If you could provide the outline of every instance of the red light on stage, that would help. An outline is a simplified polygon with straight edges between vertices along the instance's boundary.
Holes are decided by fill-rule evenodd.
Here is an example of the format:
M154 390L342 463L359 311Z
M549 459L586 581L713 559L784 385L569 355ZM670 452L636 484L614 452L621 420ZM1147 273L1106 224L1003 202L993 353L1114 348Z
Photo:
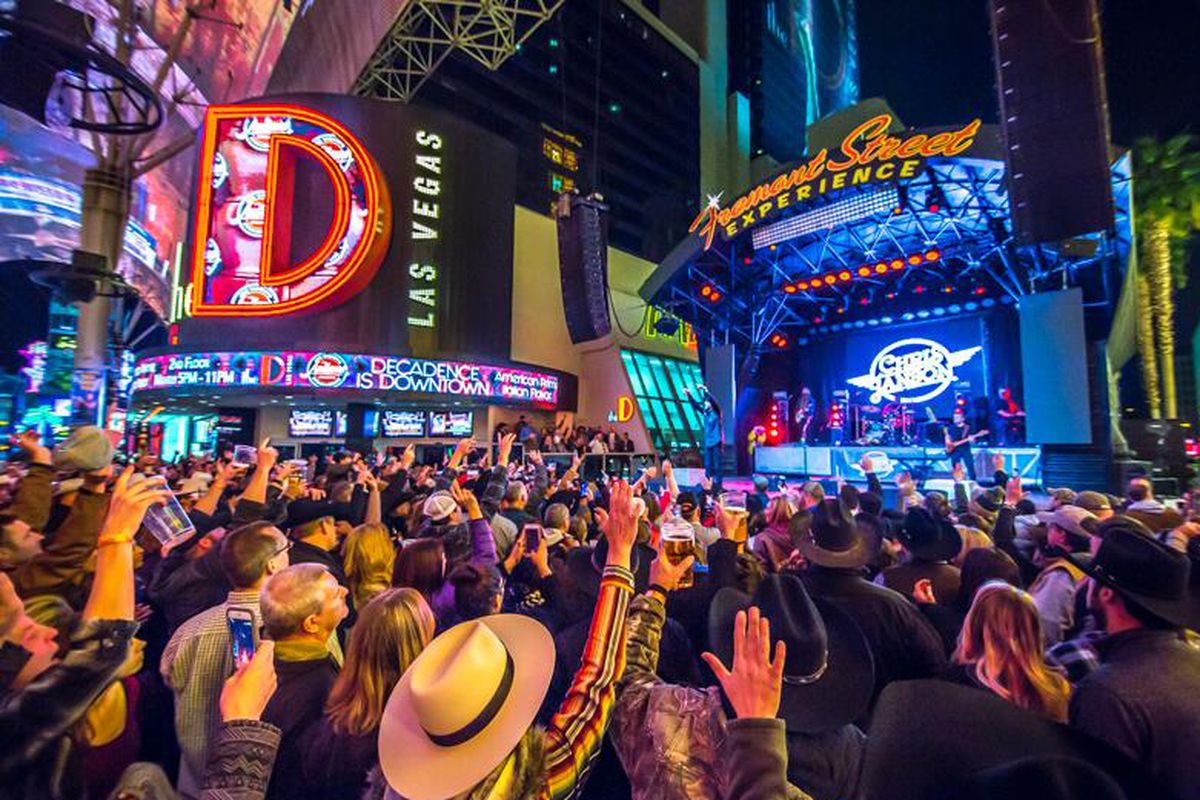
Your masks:
M935 249L930 250L925 252L924 256L925 260L930 261L935 261L939 260L941 255L939 250Z
M869 305L870 301L869 297L865 297L860 298L859 303L860 305L865 306Z
M721 299L722 295L719 291L713 290L709 297L710 301L715 303Z
M930 203L928 206L928 211L932 213L937 213L940 209L940 205L937 203Z
M890 268L893 270L901 270L904 266L904 260L901 258L894 258L890 263ZM880 271L877 267L877 271Z
M746 265L750 265L753 261L752 257L748 256L746 256L743 260L743 264Z
M793 284L788 284L783 287L783 290L785 293L792 294L796 293L797 289L797 286Z
M814 317L812 320L812 324L817 325L821 324L823 322L823 318L819 316L818 317Z
M174 346L179 344L179 328L178 324L172 324L169 328L169 344Z
M837 281L836 276L830 274L825 276L823 280L826 285L832 285Z
M890 300L894 300L896 297L896 293L894 292L888 292L886 295L886 299Z
M921 263L922 259L921 255L917 254L913 254L908 257L908 263L911 265L917 265Z
M913 288L914 293L918 294L922 294L926 291L926 287L923 285L918 285Z
M979 286L974 288L973 293L978 296L986 294L987 289L983 286Z
M851 280L852 276L848 270L845 270L838 274L838 278L842 281L847 281Z
M857 272L860 277L868 277L871 273L871 268L865 265L858 268Z

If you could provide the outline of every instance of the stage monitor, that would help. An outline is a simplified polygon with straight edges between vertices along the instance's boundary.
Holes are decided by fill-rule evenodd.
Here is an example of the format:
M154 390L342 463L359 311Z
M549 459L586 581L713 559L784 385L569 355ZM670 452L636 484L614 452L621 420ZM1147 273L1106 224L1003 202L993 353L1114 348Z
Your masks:
M1030 444L1088 444L1092 443L1088 362L1081 289L1074 288L1063 291L1039 293L1023 297L1019 306L1020 333L1026 418L1026 441Z
M425 435L426 421L426 412L418 410L383 410L381 418L381 435L385 438L419 437Z
M288 423L288 434L290 438L332 437L334 432L335 412L331 409L290 409Z
M473 412L434 411L429 414L429 437L452 437L456 438L470 436L473 431Z

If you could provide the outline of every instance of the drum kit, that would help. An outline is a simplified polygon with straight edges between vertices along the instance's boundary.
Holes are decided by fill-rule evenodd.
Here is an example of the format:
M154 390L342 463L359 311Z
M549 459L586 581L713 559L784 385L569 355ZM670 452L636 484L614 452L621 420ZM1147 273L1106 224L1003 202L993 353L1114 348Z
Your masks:
M908 446L917 442L917 426L914 409L901 402L894 402L881 406L868 404L854 406L858 436L853 441L859 445L887 445Z

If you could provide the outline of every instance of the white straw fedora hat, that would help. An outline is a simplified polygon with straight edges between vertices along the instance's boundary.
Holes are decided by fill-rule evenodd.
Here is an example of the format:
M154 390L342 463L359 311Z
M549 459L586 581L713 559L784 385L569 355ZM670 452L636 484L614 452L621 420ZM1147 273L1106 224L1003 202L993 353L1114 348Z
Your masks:
M521 615L500 614L462 623L434 638L403 675L390 696L381 721L378 744L380 764L391 790L407 800L445 800L478 784L509 755L532 724L551 681L556 653L551 633L537 621Z

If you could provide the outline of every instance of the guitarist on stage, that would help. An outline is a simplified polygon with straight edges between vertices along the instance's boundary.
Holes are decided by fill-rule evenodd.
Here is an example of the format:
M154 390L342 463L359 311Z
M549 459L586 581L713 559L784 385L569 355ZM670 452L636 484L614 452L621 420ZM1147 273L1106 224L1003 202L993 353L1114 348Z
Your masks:
M798 440L802 444L806 444L810 427L815 416L816 406L809 387L805 386L801 390L796 403L794 418L798 426L799 434Z
M986 432L972 434L963 409L956 407L953 413L951 424L946 427L944 438L946 450L949 455L952 468L955 464L962 463L971 482L976 480L976 473L971 445L974 439L986 434Z

